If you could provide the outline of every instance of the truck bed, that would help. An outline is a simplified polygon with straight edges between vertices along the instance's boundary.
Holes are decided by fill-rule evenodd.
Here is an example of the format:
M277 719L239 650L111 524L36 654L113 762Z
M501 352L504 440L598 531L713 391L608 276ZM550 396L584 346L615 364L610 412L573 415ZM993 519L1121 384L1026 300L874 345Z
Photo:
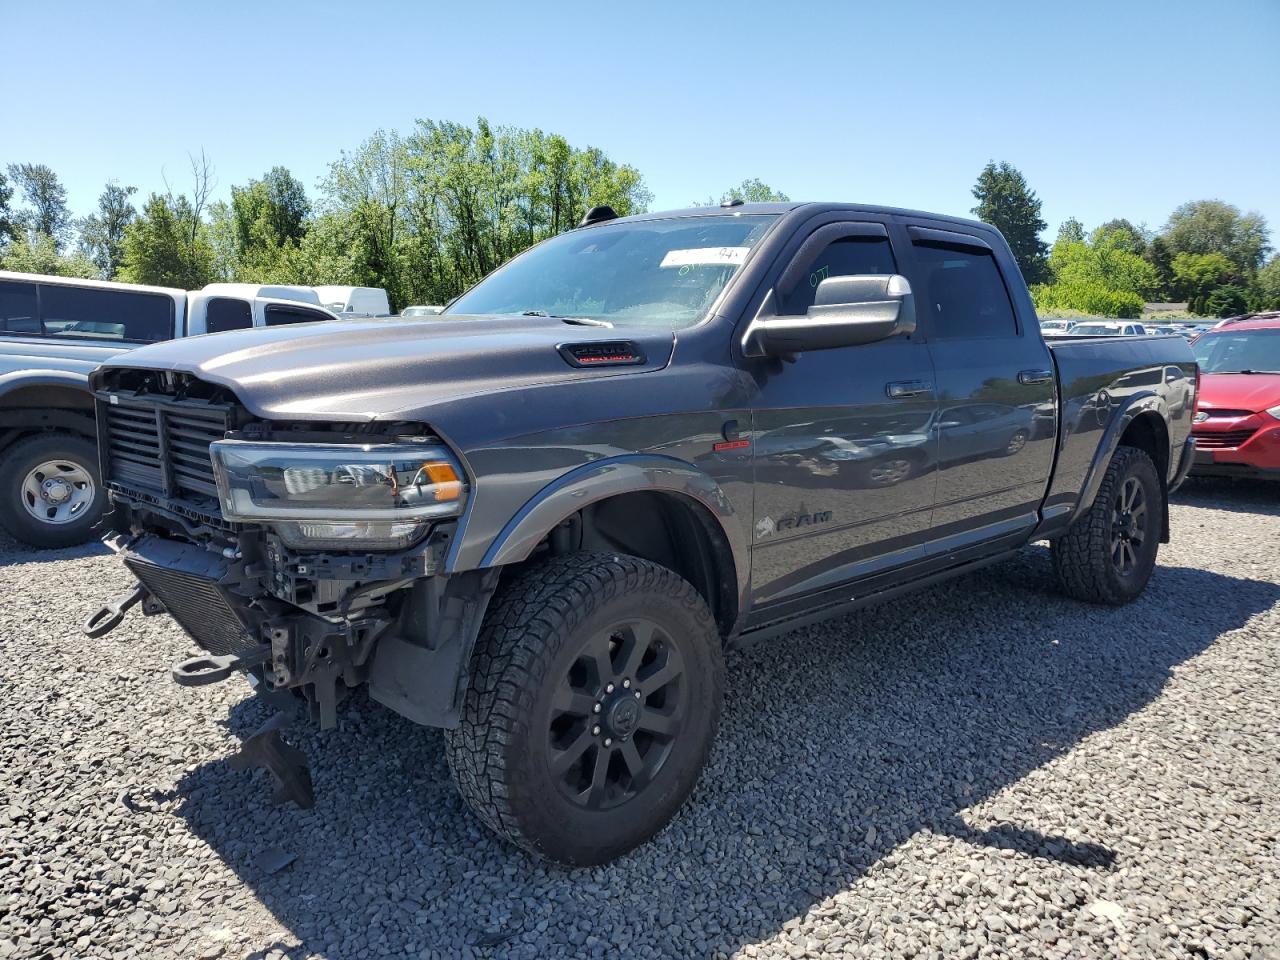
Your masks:
M1160 407L1167 411L1173 451L1179 451L1190 433L1195 399L1196 363L1189 345L1178 335L1134 337L1045 337L1059 378L1058 418L1059 448L1053 476L1043 509L1046 519L1062 513L1073 513L1086 488L1095 459L1109 452L1109 433L1119 437L1115 429L1136 405Z

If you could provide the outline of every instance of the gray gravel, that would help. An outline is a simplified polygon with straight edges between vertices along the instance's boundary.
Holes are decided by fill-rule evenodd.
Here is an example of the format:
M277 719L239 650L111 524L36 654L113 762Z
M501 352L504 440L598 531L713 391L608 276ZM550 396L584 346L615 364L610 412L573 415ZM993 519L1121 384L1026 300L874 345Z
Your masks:
M1280 958L1280 489L1196 483L1178 497L1173 538L1147 595L1123 611L1082 606L1055 595L1045 550L888 606L794 633L731 657L723 740L689 807L657 841L611 867L571 872L535 861L489 837L462 808L448 781L440 737L359 699L346 710L338 733L299 738L314 760L318 805L303 814L270 807L265 773L235 774L226 763L238 740L267 717L239 682L191 691L173 686L166 670L189 646L167 619L132 616L104 641L83 639L77 624L128 585L122 570L99 548L36 555L0 542L0 896L0 958L15 957L876 957L1071 956Z

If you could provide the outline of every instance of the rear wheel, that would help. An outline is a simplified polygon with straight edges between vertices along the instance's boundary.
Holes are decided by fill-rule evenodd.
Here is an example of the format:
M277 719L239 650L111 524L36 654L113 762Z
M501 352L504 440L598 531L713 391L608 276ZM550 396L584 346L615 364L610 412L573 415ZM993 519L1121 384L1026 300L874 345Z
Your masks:
M96 449L92 443L79 436L62 433L43 433L18 441L0 457L0 522L16 539L38 548L58 548L82 543L91 538L91 529L101 515L106 498L99 475Z
M1143 592L1154 570L1162 529L1163 516L1162 489L1156 468L1146 453L1136 448L1121 445L1112 459L1093 505L1064 535L1053 542L1051 548L1054 570L1065 593L1077 599L1098 603L1118 605L1131 601Z
M630 556L577 554L542 563L517 576L493 601L478 639L459 727L446 733L449 763L462 797L488 827L531 852L573 865L605 863L643 843L669 822L690 793L707 758L719 719L724 670L719 635L707 605L690 584L664 567Z

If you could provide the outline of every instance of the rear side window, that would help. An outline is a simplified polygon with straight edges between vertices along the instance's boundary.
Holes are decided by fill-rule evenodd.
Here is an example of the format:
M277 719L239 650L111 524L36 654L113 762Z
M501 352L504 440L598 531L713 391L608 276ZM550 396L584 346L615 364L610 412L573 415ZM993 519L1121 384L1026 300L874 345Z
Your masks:
M35 285L31 283L0 281L0 334L40 335L41 329L37 313L37 301Z
M322 321L328 319L328 315L316 311L274 304L268 304L265 311L265 324L269 326Z
M917 305L929 311L933 319L933 336L939 339L961 339L1007 337L1016 336L1016 320L1008 293L991 253L977 249L916 242L915 253L925 285L924 291L917 291Z
M222 332L252 328L252 316L250 304L246 301L231 298L219 297L209 301L206 306L206 326L209 333Z
M825 278L837 276L874 275L890 275L896 273L897 269L888 238L869 236L850 236L837 239L821 250L804 265L791 289L780 293L777 312L784 315L803 315L815 301L817 287Z
M107 339L137 342L155 342L172 338L173 300L163 295L112 289L102 289L40 284L40 318L44 336L73 339Z

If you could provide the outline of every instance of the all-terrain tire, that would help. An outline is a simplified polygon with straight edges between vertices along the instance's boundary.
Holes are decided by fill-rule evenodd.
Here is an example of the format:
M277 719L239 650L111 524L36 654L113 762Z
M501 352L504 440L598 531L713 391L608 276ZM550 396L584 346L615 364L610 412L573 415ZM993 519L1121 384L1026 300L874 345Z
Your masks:
M532 853L571 865L606 863L647 841L672 819L692 790L707 759L718 724L723 692L723 656L718 630L705 601L690 584L668 568L631 556L582 552L530 566L500 588L489 607L474 650L460 725L445 733L447 759L458 790L475 814L493 831ZM588 743L572 770L581 766L590 782L581 794L559 767L573 749L557 750L558 739ZM644 728L665 710L679 714L678 730L661 740ZM644 634L643 664L623 676ZM633 759L657 765L649 774L631 774ZM598 763L604 763L605 776L593 778ZM585 718L566 708L571 699ZM603 661L589 651L605 651Z
M1099 604L1120 605L1130 602L1143 592L1154 570L1164 519L1163 489L1155 466L1145 451L1129 446L1120 446L1111 460L1095 500L1088 512L1063 535L1051 542L1052 563L1059 583L1066 594L1076 599ZM1145 505L1145 526L1140 544L1133 545L1125 559L1132 558L1132 565L1126 572L1116 558L1117 529L1125 527L1125 512L1119 508L1126 493L1134 484L1139 489Z
M15 538L33 547L47 549L66 547L83 543L92 538L92 530L106 506L106 492L100 477L97 451L93 443L77 435L58 432L47 432L24 438L6 449L0 459L0 524ZM62 522L44 521L32 513L43 504L34 503L31 510L23 501L30 496L30 491L24 491L24 485L35 470L45 463L57 463L75 468L68 476L89 479L91 499L78 505L77 511Z

